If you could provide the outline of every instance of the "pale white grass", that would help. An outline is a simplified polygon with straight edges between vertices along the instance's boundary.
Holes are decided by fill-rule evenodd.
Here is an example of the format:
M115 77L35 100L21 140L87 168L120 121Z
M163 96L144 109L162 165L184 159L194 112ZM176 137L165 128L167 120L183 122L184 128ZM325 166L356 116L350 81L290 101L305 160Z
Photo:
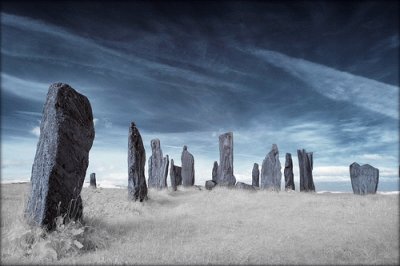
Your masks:
M28 248L6 240L13 234L14 240L22 236L22 232L32 229L26 225L22 216L24 196L26 185L2 185L1 197L2 209L2 263L98 264L288 264L399 264L399 194L358 196L348 193L335 194L329 193L316 194L258 191L254 193L223 188L217 188L212 191L180 188L175 192L150 190L148 202L130 202L127 198L127 191L122 189L97 189L83 188L82 195L84 206L84 226L90 228L85 235L96 248L61 254L61 250L56 250L58 258L47 258L42 254L25 254ZM54 242L57 235L49 235ZM41 252L49 252L44 247Z

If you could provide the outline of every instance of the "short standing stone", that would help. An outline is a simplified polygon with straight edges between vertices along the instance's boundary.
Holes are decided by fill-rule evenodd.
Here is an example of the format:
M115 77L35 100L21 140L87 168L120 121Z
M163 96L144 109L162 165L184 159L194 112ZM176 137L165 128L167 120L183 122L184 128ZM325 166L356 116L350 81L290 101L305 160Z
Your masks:
M161 170L159 180L159 186L158 186L160 189L167 188L167 180L169 165L169 157L167 154L166 157L163 157L161 168Z
M225 186L234 186L236 182L236 178L233 174L233 132L229 132L219 136L219 142L220 162L218 168L218 176L217 181L218 185Z
M193 186L195 182L194 162L194 158L192 154L188 152L187 147L188 146L184 145L181 157L182 168L181 170L182 182L184 187Z
M259 187L259 175L260 177L259 165L256 163L254 163L252 173L252 186Z
M137 127L134 122L132 122L129 129L128 142L128 198L135 201L139 199L140 201L147 200L147 188L145 174L145 167L146 157L145 150L141 136Z
M276 144L273 144L272 147L271 151L268 153L263 161L261 173L261 184L260 188L269 190L280 191L281 187L281 165L279 159L279 153L278 148Z
M292 158L290 153L286 153L285 164L284 174L285 180L285 190L295 190L294 178L293 169L293 165Z
M174 165L174 160L172 159L171 158L170 176L171 185L174 191L178 190L177 189L177 186L182 185L181 167L177 166Z
M55 221L57 216L62 215L66 217L65 221L71 219L80 219L83 209L80 195L89 161L89 152L92 146L95 134L94 129L92 110L89 100L83 95L77 92L67 84L55 83L49 87L40 127L40 135L32 168L31 183L31 192L29 197L25 214L30 223L43 226L50 230L55 228Z
M304 191L306 192L311 191L315 191L315 187L314 185L312 172L313 168L313 153L311 152L307 153L306 150L302 149L303 150L297 150L298 156L299 165L300 179L300 191Z
M216 161L214 161L214 163L212 171L212 180L216 183L217 183L218 175L218 162Z
M96 177L95 173L91 173L90 176L90 186L91 188L95 188L97 187L96 182Z
M212 190L217 184L215 181L211 180L207 180L205 183L205 188L208 190Z
M235 186L238 189L248 190L252 191L256 191L255 187L251 185L241 182L237 182Z
M152 154L148 161L148 186L152 188L156 188L160 189L168 187L166 181L168 173L168 168L169 162L168 155L164 158L160 145L160 139L152 139L151 142Z
M358 194L362 195L367 194L375 194L377 190L379 179L379 170L368 164L365 164L361 166L355 162L349 166L350 171L350 176L353 190L354 194Z

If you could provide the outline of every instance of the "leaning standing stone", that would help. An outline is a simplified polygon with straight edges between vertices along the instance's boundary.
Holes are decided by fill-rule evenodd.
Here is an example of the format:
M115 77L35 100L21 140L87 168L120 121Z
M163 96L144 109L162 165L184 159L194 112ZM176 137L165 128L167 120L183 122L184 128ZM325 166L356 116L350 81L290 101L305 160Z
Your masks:
M89 161L89 152L92 146L95 135L91 105L87 98L66 84L56 83L49 87L40 127L40 135L32 168L31 183L31 192L29 197L25 214L29 222L42 226L50 230L54 229L56 217L60 215L65 215L66 220L73 219L80 219L83 209L80 195Z
M256 163L254 163L252 173L252 186L259 187L259 176L260 174L259 169L259 165Z
M184 187L193 186L195 181L194 164L194 158L192 154L187 151L187 146L185 145L182 152L181 159L182 167L181 171L182 181Z
M97 187L96 182L96 178L95 173L91 173L90 176L90 186L91 188L95 188Z
M267 155L264 160L262 165L261 176L261 189L265 189L277 191L280 191L281 187L281 165L279 159L279 153L278 148L276 144L273 144L271 150Z
M285 190L295 190L294 178L293 169L293 165L292 158L290 153L286 153L284 174L285 180Z
M128 142L128 198L135 201L139 199L141 202L147 199L147 188L145 176L144 172L145 166L146 156L144 147L140 133L134 122L132 122L129 129Z
M350 171L350 176L352 185L353 193L362 195L367 194L375 194L377 190L379 179L379 169L375 168L368 164L365 164L361 166L355 162L349 166Z
M303 150L297 150L298 156L299 165L300 179L300 191L315 191L315 187L314 185L312 172L313 168L313 153L311 152L307 153L306 150L302 149Z
M236 178L233 174L233 132L229 132L219 136L219 145L220 157L220 161L218 169L218 177L217 181L218 185L225 186L234 186L236 182Z

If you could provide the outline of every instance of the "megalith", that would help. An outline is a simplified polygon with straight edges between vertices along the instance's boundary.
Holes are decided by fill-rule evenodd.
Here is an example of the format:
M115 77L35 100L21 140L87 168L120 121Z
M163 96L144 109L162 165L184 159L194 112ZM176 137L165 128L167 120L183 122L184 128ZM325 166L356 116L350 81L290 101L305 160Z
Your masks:
M279 153L278 148L276 144L273 144L272 147L271 151L268 153L263 161L262 165L261 174L261 181L260 188L263 189L271 190L276 191L280 191L281 187L281 166L279 158Z
M217 184L214 180L207 180L205 183L205 188L208 190L212 190Z
M128 198L135 201L138 200L142 202L143 200L147 200L147 188L145 174L145 167L146 157L145 150L141 136L137 127L132 121L129 129L128 142Z
M95 135L91 105L87 97L79 93L65 83L56 83L51 85L48 91L40 126L40 134L31 175L31 190L25 213L27 220L31 223L42 226L50 230L55 228L56 217L60 215L65 217L64 221L81 219L83 208L80 194L84 182L89 161L89 152L92 146Z
M219 136L219 142L220 162L218 168L218 173L217 184L223 186L234 186L236 182L236 178L233 174L233 132L229 132Z
M252 191L256 191L255 187L251 185L241 182L237 182L235 186L235 188L239 189Z
M91 173L90 176L90 186L91 188L95 188L97 187L96 182L96 177L95 173Z
M171 185L174 191L178 190L177 189L177 186L182 185L181 167L177 166L174 165L174 161L175 160L171 159L170 173L170 177Z
M313 154L312 152L308 152L304 149L300 150L297 150L299 166L300 178L300 191L304 191L306 192L311 191L315 191L315 187L314 185L312 172L313 168Z
M214 163L212 171L212 181L217 182L218 178L218 162L216 161L214 161Z
M148 175L149 173L148 182L148 186L152 188L156 188L161 189L167 187L167 177L168 173L169 159L168 155L164 158L160 145L160 139L152 139L151 142L152 154L148 161Z
M260 177L259 165L256 163L254 163L252 173L252 186L259 187L259 175Z
M369 164L365 164L361 166L355 162L349 166L351 182L354 195L355 194L363 195L366 194L374 194L376 193L379 181L379 169L375 168Z
M285 180L285 190L295 190L294 178L293 169L293 165L292 158L290 153L286 153L285 162L284 174Z
M194 158L192 154L187 150L187 146L185 145L182 152L181 159L181 165L182 163L181 169L182 183L184 187L193 186L195 182L194 162Z

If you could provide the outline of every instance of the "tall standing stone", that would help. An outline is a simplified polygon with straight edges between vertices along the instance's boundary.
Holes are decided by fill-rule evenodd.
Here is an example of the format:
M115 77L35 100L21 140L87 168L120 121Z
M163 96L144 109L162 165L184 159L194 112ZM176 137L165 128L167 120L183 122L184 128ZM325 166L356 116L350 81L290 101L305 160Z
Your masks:
M285 190L295 190L294 178L293 169L293 165L292 158L290 153L286 153L285 164L284 174L285 180Z
M306 192L311 191L315 191L315 187L314 185L312 172L313 168L313 154L314 153L310 152L307 153L305 149L301 149L303 150L297 150L298 156L299 165L300 179L300 191L304 191Z
M181 168L182 182L184 187L193 186L195 181L194 162L194 158L192 154L188 152L186 144L183 148L183 149L181 157L182 169Z
M135 201L139 199L141 202L147 199L147 188L145 174L145 167L146 157L145 150L141 136L137 127L134 122L132 122L129 129L128 142L128 198Z
M97 187L96 182L96 177L95 173L91 173L90 176L90 186L91 188L95 188Z
M263 189L273 190L276 191L280 191L281 187L281 165L279 159L279 153L278 148L276 144L273 144L272 147L271 151L268 153L263 161L261 173L261 184L260 188Z
M66 220L81 218L83 209L82 202L80 195L89 161L89 152L92 146L95 134L94 129L92 109L89 100L65 83L55 83L50 86L43 112L40 128L40 135L32 168L31 183L31 191L25 212L26 217L30 223L42 226L50 230L55 228L55 218L60 215L65 216Z
M217 183L218 177L218 162L216 161L214 161L214 163L212 171L212 182L213 180L216 184Z
M259 187L259 175L260 177L259 165L256 163L254 163L252 173L252 186Z
M171 158L170 176L171 185L174 191L178 190L177 189L177 186L182 185L181 167L177 166L174 165L174 160L172 159Z
M218 185L225 186L234 186L236 182L236 178L233 174L233 132L229 132L219 136L219 142L220 162L218 168L218 177L217 181Z
M367 194L374 194L376 193L379 181L379 169L375 168L369 164L365 164L361 166L355 162L349 166L352 188L354 194L358 194L362 195Z
M148 186L154 188L162 189L167 187L167 180L169 160L168 155L164 158L160 145L160 139L152 139L151 142L152 154L148 162L148 175L149 173L148 182Z

